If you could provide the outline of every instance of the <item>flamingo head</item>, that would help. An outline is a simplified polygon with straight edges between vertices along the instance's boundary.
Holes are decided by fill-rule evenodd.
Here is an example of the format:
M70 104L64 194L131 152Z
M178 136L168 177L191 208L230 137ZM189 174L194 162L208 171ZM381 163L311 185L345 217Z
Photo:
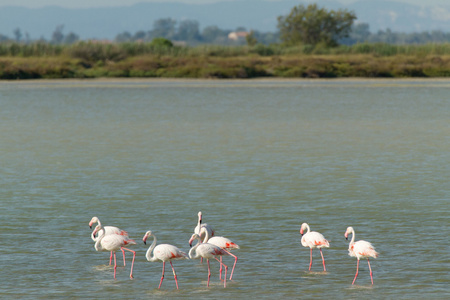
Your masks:
M307 229L308 225L307 223L304 223L301 225L300 234L303 235L305 230Z
M189 244L191 248L192 246L192 244L195 239L201 240L200 239L200 238L198 234L194 233L189 240Z
M351 227L348 227L344 235L347 241L348 239L348 235L353 233L354 231L355 230Z
M151 231L147 231L144 236L143 239L144 244L146 244L146 241L148 238L149 237L153 234L152 233Z
M198 213L198 218L200 225L202 221L202 213L200 210Z
M94 216L89 223L89 227L92 228L92 226L94 223L98 223L99 221L98 217Z

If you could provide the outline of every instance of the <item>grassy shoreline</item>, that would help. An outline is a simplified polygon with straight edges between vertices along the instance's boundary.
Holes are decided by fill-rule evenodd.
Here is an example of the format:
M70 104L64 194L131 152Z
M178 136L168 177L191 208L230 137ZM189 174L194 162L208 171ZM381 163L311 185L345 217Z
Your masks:
M38 49L27 47L23 48L0 49L0 79L19 79L92 78L216 78L220 79L277 78L423 78L450 77L450 45L409 46L375 45L359 45L329 49L288 48L275 48L266 46L250 47L209 47L157 49L147 45L103 45L83 44L75 46L50 46Z

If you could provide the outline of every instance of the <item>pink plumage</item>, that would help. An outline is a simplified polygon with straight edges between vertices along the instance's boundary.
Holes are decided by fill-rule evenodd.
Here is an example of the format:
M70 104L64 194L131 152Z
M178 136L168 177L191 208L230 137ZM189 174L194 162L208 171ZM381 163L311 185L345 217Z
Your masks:
M352 233L352 238L349 244L349 256L357 258L357 268L355 276L352 284L354 284L358 275L359 269L359 262L361 258L367 259L370 272L371 282L373 286L373 280L372 271L369 260L369 257L377 258L379 255L379 253L375 251L375 247L369 242L362 240L354 242L355 238L355 232L352 227L348 227L344 235L346 239L348 239L348 235Z
M309 271L311 270L312 262L312 249L317 248L318 248L321 254L322 259L323 263L324 272L326 272L326 269L325 262L321 248L325 247L327 248L329 247L329 243L320 232L310 231L310 227L307 223L303 223L301 226L300 233L302 235L301 242L302 246L311 248L310 249L310 260ZM306 230L306 233L303 232Z
M165 264L168 260L172 268L177 289L178 289L178 285L177 276L175 270L171 261L179 259L189 259L188 255L177 247L173 245L167 244L161 244L156 246L157 240L155 235L151 231L147 231L143 238L144 245L147 239L151 236L153 237L153 241L146 253L147 260L152 262L161 261L163 262L162 273L158 289L160 288L164 278ZM153 256L151 255L153 250Z
M130 274L130 278L133 278L133 269L135 257L136 252L125 247L125 246L134 245L137 243L127 236L118 234L114 234L106 235L106 231L104 229L102 233L96 240L95 247L96 251L112 251L114 256L114 278L116 278L116 271L117 265L116 258L116 254L115 254L117 250L125 250L129 251L133 253L133 257L131 269ZM93 234L94 236L103 229L101 225L97 225L95 229Z
M101 236L105 231L105 235L116 234L122 235L124 236L128 236L128 234L126 231L114 226L102 226L101 230L97 232L98 236ZM94 216L89 223L89 226L92 230L92 225L96 223L99 225L102 225L98 217ZM91 238L94 242L98 239L97 238L94 233L95 229L91 234ZM125 253L123 249L122 248L124 267L126 264L125 257ZM110 258L109 265L111 265L113 254L112 250L110 253Z
M207 285L209 288L210 277L211 275L209 259L216 259L219 263L225 267L224 287L226 287L226 280L228 267L220 261L217 257L218 256L228 255L229 252L215 245L208 243L202 243L200 236L198 234L194 233L191 237L189 241L191 248L189 252L189 257L192 259L199 258L199 257L207 259L208 269L208 278ZM194 240L197 240L197 243L193 248L192 244Z
M204 238L203 242L205 243L209 243L217 246L224 250L231 256L235 259L235 261L231 272L230 279L231 281L233 276L235 267L238 259L236 255L232 254L230 251L234 249L240 249L239 245L238 245L229 239L225 237L221 236L215 236L210 238L209 235L208 231L203 228L201 230L201 235L199 236L204 236ZM220 280L222 277L222 266L221 264L220 271ZM222 257L221 255L220 260L222 263Z

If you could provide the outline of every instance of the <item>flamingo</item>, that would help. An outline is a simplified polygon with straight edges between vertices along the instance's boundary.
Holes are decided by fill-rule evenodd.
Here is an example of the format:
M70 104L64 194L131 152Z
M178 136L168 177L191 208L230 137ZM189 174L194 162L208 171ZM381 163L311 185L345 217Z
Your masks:
M370 272L371 282L373 286L373 280L372 271L369 260L369 257L378 258L379 253L375 251L375 247L369 242L362 240L354 242L355 238L355 232L352 227L348 227L345 233L345 238L348 239L348 235L352 233L352 238L349 244L349 256L357 258L357 268L355 276L352 285L354 284L358 275L359 266L359 262L361 258L367 258L369 268Z
M113 234L117 234L121 235L128 236L128 233L126 231L122 230L117 227L113 226L104 226L103 229L98 232L100 236L103 232L104 229L106 235ZM101 226L101 223L98 217L94 216L89 223L89 226L92 230L92 225L96 223ZM96 242L97 238L95 237L94 230L91 235L91 239L95 242ZM126 264L125 257L125 253L123 249L122 250L123 255L124 267ZM109 265L111 265L113 254L111 250Z
M205 223L202 223L202 213L200 210L198 213L198 223L194 230L194 233L198 234L200 236L201 240L204 240L205 238L205 233L207 232L210 237L213 237L215 233L212 227L209 225ZM205 231L200 230L204 227Z
M189 244L191 248L189 252L189 258L193 259L201 257L206 259L208 266L208 276L207 287L209 287L210 277L211 275L209 259L213 258L217 260L221 265L225 266L225 270L224 289L226 286L226 280L228 267L219 260L216 256L228 255L228 253L224 250L219 247L209 243L202 243L200 236L198 234L194 233L189 240ZM192 242L197 238L197 244L192 248Z
M144 245L146 242L147 238L151 236L153 237L153 241L146 253L146 257L148 261L154 262L158 261L163 261L162 274L158 289L160 289L163 280L164 278L165 264L168 260L172 268L175 281L178 290L178 286L177 277L174 268L172 264L172 260L179 259L189 259L188 255L177 247L169 244L161 244L157 246L156 245L157 240L155 235L151 231L147 231L143 238ZM151 255L153 250L153 258Z
M301 242L302 246L311 248L310 249L310 258L309 271L311 270L312 262L312 249L314 248L318 248L322 257L324 272L326 272L326 269L325 262L321 248L325 247L327 248L329 247L329 243L320 232L310 231L310 227L307 223L303 223L301 226L300 233L302 235ZM304 232L305 228L307 232L305 234Z
M116 259L116 251L120 249L129 251L133 253L133 257L131 269L130 274L130 278L134 278L132 274L136 252L123 246L134 245L137 243L135 241L124 235L114 234L106 235L106 231L104 229L103 232L97 239L94 247L95 247L96 251L112 251L114 254L114 280L116 277L116 270L117 266ZM101 225L97 225L94 231L93 236L99 232L103 229Z
M202 213L200 210L198 213L198 221L197 225L194 229L194 233L198 234L200 236L201 240L204 240L205 238L205 231L201 232L203 231L200 229L204 228L208 233L210 237L214 236L215 233L212 227L209 225L205 223L202 224ZM201 262L203 262L203 258L201 258Z
M230 277L230 280L232 280L233 275L236 264L238 259L237 256L231 253L230 250L235 249L240 249L239 245L238 245L227 238L222 236L216 236L209 238L209 236L208 231L204 228L202 228L200 232L204 233L205 239L204 237L203 243L209 243L217 246L226 251L228 255L232 256L235 260ZM220 278L221 280L222 270L222 264L220 267ZM220 260L222 263L222 256L220 256Z

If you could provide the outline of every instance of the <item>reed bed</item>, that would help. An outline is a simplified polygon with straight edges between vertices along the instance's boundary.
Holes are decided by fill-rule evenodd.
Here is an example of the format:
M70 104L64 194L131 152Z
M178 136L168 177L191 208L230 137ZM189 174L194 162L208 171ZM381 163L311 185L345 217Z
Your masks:
M360 44L332 48L307 46L285 47L279 45L233 46L202 45L194 47L164 46L147 43L122 43L106 44L90 42L82 42L72 45L53 45L45 43L21 44L16 43L0 44L0 79L57 78L133 77L196 78L234 78L279 77L323 78L342 77L450 77L450 44L404 45L374 44Z

